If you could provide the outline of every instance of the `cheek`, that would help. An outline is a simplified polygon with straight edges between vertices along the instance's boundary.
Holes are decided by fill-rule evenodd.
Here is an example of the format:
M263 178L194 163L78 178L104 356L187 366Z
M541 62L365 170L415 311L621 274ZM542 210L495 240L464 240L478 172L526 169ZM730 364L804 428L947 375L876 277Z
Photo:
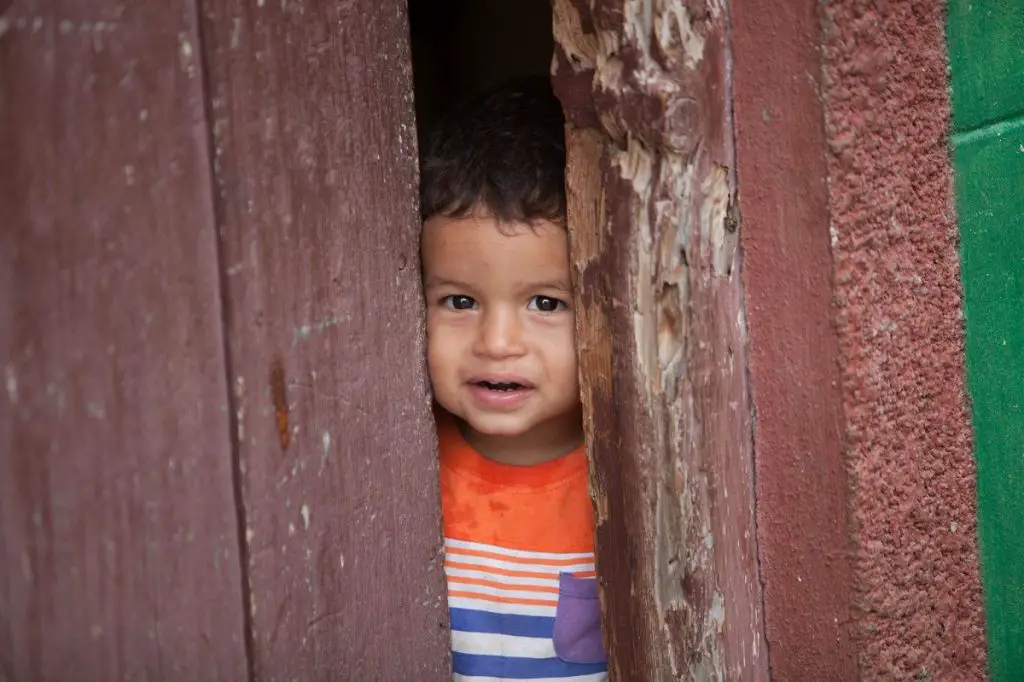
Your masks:
M548 365L548 371L562 383L571 383L574 387L578 381L574 326L571 318L568 323L555 328L547 328L542 331L545 338L546 358Z
M574 393L579 394L579 384L578 363L575 348L570 346L563 357L562 360L563 373L562 371L563 380L567 385L571 385Z
M432 381L437 381L456 369L458 359L461 355L461 348L462 344L459 334L449 326L442 324L428 316L427 327L427 351L428 367Z
M565 371L565 381L572 386L572 390L578 399L579 392L578 381L578 361L575 342L575 332L574 323L571 322L566 333L566 340L563 345L564 353L562 360Z

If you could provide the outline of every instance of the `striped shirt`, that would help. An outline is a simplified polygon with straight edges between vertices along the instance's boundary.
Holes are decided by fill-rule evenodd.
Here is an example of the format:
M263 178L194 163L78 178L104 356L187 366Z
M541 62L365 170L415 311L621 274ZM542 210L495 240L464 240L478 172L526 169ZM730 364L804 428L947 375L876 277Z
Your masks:
M527 467L500 464L484 458L467 444L450 418L439 423L446 573L451 621L454 677L456 682L499 682L507 680L602 682L608 679L606 658L601 640L599 606L594 569L593 540L593 511L587 488L586 459L581 449L554 461Z

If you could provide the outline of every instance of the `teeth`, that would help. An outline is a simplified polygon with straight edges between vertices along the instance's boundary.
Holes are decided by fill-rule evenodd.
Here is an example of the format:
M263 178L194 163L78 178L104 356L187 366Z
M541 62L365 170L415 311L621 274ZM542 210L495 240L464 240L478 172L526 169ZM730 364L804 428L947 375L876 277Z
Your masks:
M481 385L491 390L503 391L506 392L522 388L522 385L514 382L480 382Z

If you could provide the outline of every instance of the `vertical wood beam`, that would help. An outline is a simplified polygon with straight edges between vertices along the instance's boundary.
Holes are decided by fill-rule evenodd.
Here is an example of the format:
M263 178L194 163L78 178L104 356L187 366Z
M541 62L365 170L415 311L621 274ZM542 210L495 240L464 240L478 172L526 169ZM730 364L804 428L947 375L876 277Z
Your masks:
M0 401L0 680L38 682L49 680L181 682L246 679L238 528L233 489L211 179L195 3L146 0L133 1L0 2L0 372L4 373Z
M245 542L255 680L451 680L441 548L440 497L436 443L425 369L423 307L418 263L419 221L416 146L406 8L403 0L314 3L203 1L204 54L210 81L218 217L223 247L233 411L246 521Z
M629 0L556 0L554 7L556 54L552 69L556 89L567 111L569 218L587 439L597 517L597 556L612 677L616 680L768 679L754 526L751 415L746 380L746 334L737 264L737 223L733 210L734 186L725 12L721 4L677 1L652 4Z

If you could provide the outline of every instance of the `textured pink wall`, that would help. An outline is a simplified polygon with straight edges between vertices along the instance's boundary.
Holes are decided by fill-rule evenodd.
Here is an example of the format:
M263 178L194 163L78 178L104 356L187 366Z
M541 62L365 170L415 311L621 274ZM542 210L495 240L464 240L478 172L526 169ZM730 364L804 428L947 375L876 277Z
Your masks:
M824 81L832 243L846 441L852 482L859 615L857 647L863 679L983 680L985 651L976 541L975 490L971 437L963 377L961 294L948 141L947 67L944 36L945 3L934 0L834 0L824 5L825 77Z

